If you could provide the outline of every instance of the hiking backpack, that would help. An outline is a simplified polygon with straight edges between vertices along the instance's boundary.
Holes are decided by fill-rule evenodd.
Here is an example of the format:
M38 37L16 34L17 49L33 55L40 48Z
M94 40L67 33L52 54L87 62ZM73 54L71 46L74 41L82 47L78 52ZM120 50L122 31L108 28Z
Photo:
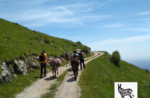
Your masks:
M68 58L69 57L69 53L65 53L67 54L64 56Z
M44 61L45 60L44 55L42 52L40 56L40 61Z
M80 59L83 59L83 55L81 51L79 54Z

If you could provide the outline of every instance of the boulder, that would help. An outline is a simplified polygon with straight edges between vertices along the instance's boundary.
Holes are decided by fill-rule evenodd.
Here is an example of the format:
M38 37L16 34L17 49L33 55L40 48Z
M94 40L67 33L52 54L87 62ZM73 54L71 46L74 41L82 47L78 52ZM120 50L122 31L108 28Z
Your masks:
M81 50L80 49L76 49L76 52L79 53L80 53Z
M31 65L32 68L39 68L40 67L38 62L32 62Z
M11 66L10 64L8 67L4 61L1 66L2 72L0 74L0 82L1 84L11 82L12 80L11 72L12 73L14 73L14 71L12 67Z
M5 62L3 62L1 68L3 70L9 70L9 68L7 66Z
M13 74L15 74L15 72L12 66L10 65L8 65L9 71Z
M24 74L22 75L26 75L27 71L27 67L26 63L25 63L21 60L16 61L18 60L14 60L15 65L16 65L14 70L18 72L19 73Z
M10 72L7 70L3 70L1 74L1 76L3 80L4 83L8 83L12 81L12 77Z

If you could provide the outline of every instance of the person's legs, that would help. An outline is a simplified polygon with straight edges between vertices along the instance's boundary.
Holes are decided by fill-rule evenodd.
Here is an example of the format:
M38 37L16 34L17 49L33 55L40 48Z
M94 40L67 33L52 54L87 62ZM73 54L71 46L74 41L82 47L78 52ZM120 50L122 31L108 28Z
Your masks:
M83 66L85 70L84 58L83 61Z
M45 62L43 66L44 68L44 76L46 76L46 64Z
M66 67L69 62L69 58L67 58L66 61ZM70 65L69 64L69 66L70 66Z
M82 60L80 60L80 70L82 70Z
M43 70L43 63L41 63L41 71L40 78L42 78Z
M67 62L68 62L66 58L66 68L67 66Z

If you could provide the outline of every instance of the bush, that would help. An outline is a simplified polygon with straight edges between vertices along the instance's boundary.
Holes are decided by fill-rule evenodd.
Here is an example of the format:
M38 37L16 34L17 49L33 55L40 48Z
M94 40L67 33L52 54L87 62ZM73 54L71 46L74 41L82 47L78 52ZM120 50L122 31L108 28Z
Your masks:
M119 66L120 59L121 59L120 55L118 51L114 51L110 59L111 63L112 62L117 66Z

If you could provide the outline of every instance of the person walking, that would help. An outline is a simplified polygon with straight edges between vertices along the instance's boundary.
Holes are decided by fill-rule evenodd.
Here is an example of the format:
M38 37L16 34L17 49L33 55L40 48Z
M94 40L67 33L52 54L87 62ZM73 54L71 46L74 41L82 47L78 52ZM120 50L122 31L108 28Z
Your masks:
M76 52L75 50L71 57L71 63L72 69L73 71L73 66L72 65L74 61L74 60L79 62L79 56ZM78 70L78 67L77 68Z
M65 55L66 62L66 66L67 68L67 64L69 63L69 52L67 50L67 53ZM70 67L70 64L69 65Z
M81 50L80 54L79 52L80 64L80 68L82 71L82 63L85 70L84 58L84 56L85 56L83 51Z
M44 68L44 76L46 76L46 62L48 62L47 55L45 52L45 50L42 50L42 52L39 56L40 66L41 64L41 69L40 78L42 78L43 70Z
M75 54L76 55L78 59L79 56L76 52L75 50L73 55L72 53L71 59L74 59Z

